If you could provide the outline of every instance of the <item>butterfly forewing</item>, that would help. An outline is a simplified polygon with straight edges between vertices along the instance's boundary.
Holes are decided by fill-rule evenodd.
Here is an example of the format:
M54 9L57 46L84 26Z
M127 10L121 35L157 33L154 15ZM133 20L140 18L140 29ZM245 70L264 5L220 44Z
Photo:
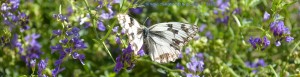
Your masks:
M193 39L196 34L197 30L198 30L196 26L188 24L176 22L165 22L167 23L162 23L156 24L150 27L149 30L148 42L146 43L150 50L149 54L152 60L160 63L161 62L163 63L171 61L175 61L178 57L180 53L182 46L183 46L189 41Z
M131 43L132 49L133 49L135 54L137 54L137 53L141 48L143 44L143 37L142 30L143 30L141 26L136 20L125 14L118 14L117 17L119 22L121 26L125 31L125 32L128 37L130 45Z

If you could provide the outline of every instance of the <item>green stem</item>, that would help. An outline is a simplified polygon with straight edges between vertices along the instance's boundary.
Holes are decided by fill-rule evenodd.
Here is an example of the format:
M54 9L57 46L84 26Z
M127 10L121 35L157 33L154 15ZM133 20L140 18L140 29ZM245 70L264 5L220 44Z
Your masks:
M235 77L240 77L240 76L236 74L233 70L234 69L232 69L225 64L222 65L225 66L228 71Z
M274 77L278 77L278 75L271 65L269 65L269 67L271 70L271 72L276 76Z
M291 55L293 51L294 52L297 47L298 47L300 43L300 39L293 48L291 53L290 53Z
M109 29L105 36L101 39L100 38L100 42L102 42L108 38L109 35L110 37L111 33L111 32L114 26L115 26L116 20L114 20L111 26L109 26L108 25Z
M102 42L102 43L106 50L109 55L113 61L115 63L116 63L110 52L105 44L105 42Z
M102 43L105 48L107 52L110 56L114 62L115 63L116 63L110 52L107 47L103 41L106 39L107 39L107 38L110 34L112 30L113 26L114 28L115 22L114 20L112 27L107 26L109 27L109 29L104 38L101 39L100 42L97 43ZM99 40L99 36L96 30L95 19L94 21L95 17L92 13L90 7L89 9L89 5L87 1L88 0L84 0L84 2L92 19L92 22L94 23L92 23L94 27L94 31L96 34L96 36Z

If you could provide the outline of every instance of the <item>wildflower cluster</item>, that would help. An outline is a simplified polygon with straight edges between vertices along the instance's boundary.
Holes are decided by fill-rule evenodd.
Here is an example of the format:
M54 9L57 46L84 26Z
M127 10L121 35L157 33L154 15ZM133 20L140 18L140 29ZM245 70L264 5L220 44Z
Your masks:
M126 68L128 70L132 69L135 65L134 62L135 62L134 59L134 54L130 44L129 44L127 48L122 50L122 54L117 57L116 60L116 65L114 69L115 72L119 72L122 68Z
M228 11L227 9L230 5L228 0L224 1L226 0L222 1L224 0L216 0L216 2L212 1L213 2L214 2L217 9L214 10L214 14L222 14L223 16L224 17L216 18L216 22L220 24L224 24L227 25L228 24L229 16L223 14Z
M185 54L181 54L181 58L184 57L188 57L188 59L189 59L187 63L185 64L186 68L182 65L179 63L177 63L176 68L181 70L186 71L183 73L187 76L185 77L200 77L199 75L204 69L204 61L203 63L204 57L202 53L193 54L195 53L191 52L191 49L190 48L186 48Z
M263 50L269 46L270 45L270 41L268 40L266 36L264 36L263 39L259 38L256 38L250 37L249 41L251 44L253 48L262 47L261 50Z
M80 29L76 27L72 27L74 28L67 28L71 30L68 30L64 31L64 32L60 30L53 30L53 34L54 36L58 36L63 37L62 33L64 33L65 38L60 39L60 43L50 47L52 51L51 53L53 54L54 52L58 51L60 55L59 59L55 61L55 69L53 70L52 71L53 76L55 76L60 72L64 70L64 68L61 68L60 65L62 64L63 60L67 55L67 54L72 55L73 59L77 59L82 63L80 64L84 65L83 60L86 57L82 54L78 54L76 51L87 48L87 44L86 46L82 39L80 39L79 34Z
M28 17L24 12L22 12L18 9L20 4L20 0L8 0L10 1L6 1L1 4L1 12L2 22L1 24L6 25L1 28L3 31L0 35L1 39L0 41L0 45L4 45L8 43L9 43L9 41L8 41L11 36L8 36L11 34L6 34L8 33L4 31L6 31L11 32L11 33L13 36L12 40L10 42L12 44L11 47L14 48L18 48L19 53L23 51L22 45L21 42L18 41L19 36L18 32L24 32L24 31L29 29L28 22L29 22Z
M285 27L284 22L280 20L277 20L275 21L270 24L270 29L276 39L275 45L278 46L282 45L281 44L281 40L285 39L286 42L291 42L294 38L290 36L290 33L289 28Z
M290 36L290 33L289 28L285 27L284 22L282 20L276 19L275 20L275 21L270 24L270 30L275 38L276 39L275 44L276 46L280 46L281 44L280 40L281 41L283 39L287 40L285 41L287 42L291 42L294 38ZM268 40L266 36L263 39L263 40L259 38L254 38L250 37L249 42L252 46L253 48L257 48L257 46L263 46L262 50L263 50L268 46L270 45L270 41ZM263 21L266 21L270 19L270 14L267 12L265 12L263 17ZM277 17L278 19L278 14Z

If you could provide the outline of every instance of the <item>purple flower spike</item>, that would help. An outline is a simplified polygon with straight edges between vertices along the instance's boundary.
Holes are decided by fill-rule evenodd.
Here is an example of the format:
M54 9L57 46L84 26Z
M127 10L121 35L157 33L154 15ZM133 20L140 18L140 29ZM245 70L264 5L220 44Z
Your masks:
M44 60L41 60L38 64L38 72L37 73L39 77L44 77L42 73L43 70L45 70L47 65L48 59Z
M119 55L116 59L116 65L114 69L114 71L118 73L122 68L127 68L127 70L128 70L132 69L135 65L133 61L132 62L133 56L132 58L133 54L134 56L133 51L130 44L129 43L128 47L122 50L122 55Z
M120 59L120 57L119 55L116 59L117 62L115 67L114 70L114 71L118 73L123 67L123 64Z

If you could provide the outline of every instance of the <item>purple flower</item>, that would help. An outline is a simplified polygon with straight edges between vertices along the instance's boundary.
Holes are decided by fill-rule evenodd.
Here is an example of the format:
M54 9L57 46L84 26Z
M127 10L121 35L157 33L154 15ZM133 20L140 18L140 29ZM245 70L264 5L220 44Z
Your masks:
M38 72L37 73L39 77L43 77L43 73L42 75L43 69L44 71L47 65L48 59L44 60L41 60L38 64Z
M58 44L54 46L49 47L51 48L51 53L52 55L55 51L59 51L63 50L63 48L60 44Z
M56 68L52 70L52 75L53 77L57 77L57 74L62 71L66 69L65 68L61 68L57 67Z
M58 41L63 44L67 44L69 40L66 38L65 39Z
M120 0L113 0L113 3L120 3Z
M236 8L233 12L233 14L240 14L241 13L241 9L240 8Z
M257 63L257 66L262 66L262 67L266 66L266 65L263 59L259 59Z
M23 48L21 42L18 41L18 35L16 34L14 34L12 41L11 39L12 47L17 47L19 50L18 54L19 52L19 54L23 53Z
M145 55L145 53L143 49L142 48L139 52L138 50L138 55L143 56Z
M115 39L115 40L117 44L121 44L120 36L119 38L118 35Z
M84 58L85 60L85 56L83 54L79 54L76 52L74 52L72 56L73 56L73 59L79 59L82 65L85 65L83 61Z
M180 60L183 56L183 55L182 52L178 57Z
M263 17L263 21L269 20L270 16L270 15L266 10Z
M176 64L176 69L184 70L184 66L183 66L179 63Z
M71 39L71 41L73 44L75 49L82 49L87 48L87 47L82 40L81 40L77 37L75 37Z
M97 22L98 30L103 31L107 30L106 29L106 28L103 23L102 21L99 21Z
M18 9L20 2L20 0L10 0L10 4L12 4L12 9L15 9L13 10Z
M288 28L284 26L284 22L282 21L274 21L276 22L272 22L270 25L270 28L273 33L274 36L282 36L284 34L290 34L289 29Z
M187 72L186 77L200 77L200 76L190 73L188 73Z
M68 18L67 17L62 15L63 14L53 14L53 17L57 19L59 19L59 21L64 21L68 22Z
M79 37L79 33L80 29L76 27L73 27L71 31L72 33L75 37Z
M36 59L34 59L30 61L30 66L31 68L35 68L36 63Z
M205 34L208 39L213 39L213 36L209 30L208 32L205 33L207 34Z
M216 21L218 24L223 23L224 24L228 24L229 16L226 16L222 18L217 18Z
M61 30L53 30L52 33L56 35L61 35L62 31L61 33Z
M100 16L102 19L110 19L114 17L114 12L112 11L112 7L109 3L107 6L108 12L106 12L103 10Z
M202 60L204 59L204 57L203 53L199 53L195 55L197 56L196 57Z
M250 61L245 62L245 64L247 67L254 68L258 68L259 66L264 67L268 65L266 64L265 63L263 59L260 59L256 62L248 62ZM254 73L255 73L259 70L254 69L256 70L251 71Z
M270 45L270 41L268 40L266 36L264 36L263 40L260 38L253 38L252 36L250 37L248 42L252 45L253 48L257 48L257 46L263 46L262 50L263 50Z
M203 32L207 25L206 24L202 24L200 28L199 27L199 32Z
M186 54L189 54L191 51L191 49L187 47L185 51Z
M88 28L92 25L91 24L90 22L84 22L84 28Z
M268 40L266 36L264 36L263 40L263 44L264 46L262 50L263 50L270 45L270 41Z
M26 42L28 42L32 47L36 47L40 48L42 46L35 40L41 36L38 34L31 34L33 35L29 35L25 37Z
M117 62L115 67L114 70L114 71L118 73L123 67L123 64L121 60L119 59L121 59L119 55L116 59L116 63Z
M292 42L290 41L294 40L294 38L290 36L287 36L286 38L286 42Z
M229 2L228 1L218 0L216 1L216 5L218 8L222 13L226 11L229 6Z
M112 31L115 33L119 32L118 31L119 26L115 26L117 27L114 27Z
M202 61L195 61L191 62L189 62L186 64L187 70L188 68L191 72L195 72L194 73L198 71L201 72L203 71L204 67L204 62Z
M2 11L6 11L11 9L11 7L9 7L7 3L2 3L1 8Z
M132 13L137 14L141 14L143 12L143 8L139 7L135 7L137 8L131 8L128 10Z
M125 34L126 30L122 28L121 33L123 36Z
M70 5L67 9L68 13L67 16L71 16L71 15L73 12L73 10L71 6Z

